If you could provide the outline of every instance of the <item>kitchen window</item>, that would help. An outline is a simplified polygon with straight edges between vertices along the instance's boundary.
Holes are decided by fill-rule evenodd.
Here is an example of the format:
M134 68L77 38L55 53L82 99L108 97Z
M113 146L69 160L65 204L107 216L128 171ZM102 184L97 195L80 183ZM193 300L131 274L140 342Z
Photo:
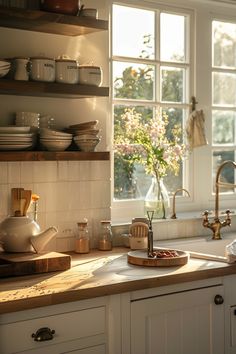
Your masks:
M213 169L213 178L215 178L217 167L226 160L231 160L235 161L236 143L236 57L236 23L216 20L212 20L212 25L212 147ZM228 183L235 183L235 174L231 167L226 166L222 173L222 179ZM231 190L222 188L222 191L230 193L235 189L232 188Z
M225 159L235 160L236 144L236 19L233 15L236 5L228 1L184 1L171 0L165 4L154 1L122 1L112 4L111 20L111 72L113 131L113 142L122 135L122 118L127 110L139 113L147 117L153 116L158 108L167 113L170 124L180 123L183 129L191 111L191 97L195 95L197 102L196 109L203 109L205 116L205 127L208 145L193 150L181 166L179 176L167 175L165 182L171 195L178 188L186 188L190 193L190 199L186 194L177 196L178 211L195 211L200 218L205 209L214 210L214 186L216 170ZM114 151L113 166L113 182L112 221L130 221L133 216L143 216L144 196L150 184L150 178L140 165L130 166L128 158L125 162ZM235 188L225 190L221 188L220 209L235 208ZM232 168L225 168L222 174L224 179L232 184L235 180L235 174Z
M126 114L141 114L144 120L154 116L157 111L166 112L169 122L167 131L172 129L177 124L184 130L185 123L189 113L189 95L191 71L190 60L190 14L173 9L168 11L160 8L151 9L113 4L112 13L112 88L114 132L114 147L122 145L122 136L125 132L124 127L124 118ZM130 161L129 150L122 154L115 150L114 155L113 206L128 207L132 205L132 212L136 213L141 215L145 196L150 186L151 176L146 174L142 165ZM179 188L188 188L187 164L183 163L177 176L169 173L164 179L170 193L175 192Z

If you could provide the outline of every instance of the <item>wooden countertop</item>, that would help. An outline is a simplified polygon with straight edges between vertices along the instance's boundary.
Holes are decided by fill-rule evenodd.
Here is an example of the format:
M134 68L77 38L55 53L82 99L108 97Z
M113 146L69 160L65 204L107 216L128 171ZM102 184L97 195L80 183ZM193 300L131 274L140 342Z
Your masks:
M106 252L98 251L93 251L86 255L72 254L72 264L71 269L61 272L54 272L35 275L16 277L0 279L0 314L18 311L79 300L137 290L204 279L232 274L236 274L236 264L231 265L226 263L196 259L189 259L188 263L184 266L164 267L145 267L135 266L127 263L127 248L114 248L113 251Z

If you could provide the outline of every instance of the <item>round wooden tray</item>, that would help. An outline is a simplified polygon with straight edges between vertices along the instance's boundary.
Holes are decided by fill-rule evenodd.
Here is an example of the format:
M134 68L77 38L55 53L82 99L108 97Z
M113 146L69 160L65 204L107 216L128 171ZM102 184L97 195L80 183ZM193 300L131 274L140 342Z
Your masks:
M151 258L147 256L147 250L136 250L134 251L130 251L127 256L128 258L128 263L135 265L143 266L156 267L160 267L167 266L165 267L174 266L179 266L187 264L189 258L189 254L183 251L176 250L180 256L176 257L164 258ZM155 248L154 250L159 250L159 248ZM162 248L160 248L160 250L165 250ZM164 249L167 250L171 250L169 249Z

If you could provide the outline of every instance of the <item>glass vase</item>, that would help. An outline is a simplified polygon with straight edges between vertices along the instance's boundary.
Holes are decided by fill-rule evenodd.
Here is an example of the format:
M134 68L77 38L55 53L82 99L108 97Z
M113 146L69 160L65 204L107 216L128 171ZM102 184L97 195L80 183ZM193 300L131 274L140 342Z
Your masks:
M162 179L157 179L156 177L152 177L152 182L150 187L146 195L144 202L145 215L147 215L147 211L154 211L153 219L164 219L166 218L169 211L170 203L168 192L165 185L164 184Z

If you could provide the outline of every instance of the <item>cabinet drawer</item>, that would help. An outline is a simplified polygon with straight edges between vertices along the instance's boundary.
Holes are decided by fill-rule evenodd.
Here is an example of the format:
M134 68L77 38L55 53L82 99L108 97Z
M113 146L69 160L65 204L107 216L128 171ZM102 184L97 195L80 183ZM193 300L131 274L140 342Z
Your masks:
M46 316L34 319L0 325L0 332L1 354L7 354L14 353L26 350L42 348L42 351L45 346L57 344L64 342L105 333L105 323L106 315L105 306L87 309L77 311L57 314L57 315ZM55 331L55 333L52 340L48 340L40 342L35 341L31 334L38 332L36 331L43 327L47 327Z

